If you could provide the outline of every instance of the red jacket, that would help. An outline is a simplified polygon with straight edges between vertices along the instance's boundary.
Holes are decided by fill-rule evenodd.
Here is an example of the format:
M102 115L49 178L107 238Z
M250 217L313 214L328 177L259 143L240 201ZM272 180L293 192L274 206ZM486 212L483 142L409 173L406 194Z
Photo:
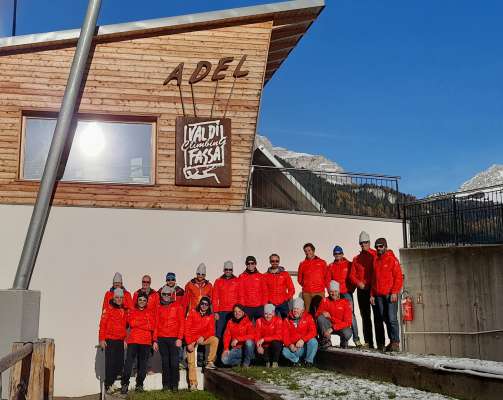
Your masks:
M135 307L129 311L127 321L130 329L126 340L128 344L137 344L150 345L152 344L153 334L155 327L155 313L147 308L141 310Z
M370 288L372 282L373 270L373 266L374 260L377 255L377 251L373 249L369 249L369 251L361 251L359 255L358 255L353 258L351 271L350 278L351 282L356 286L360 283L364 284L366 289Z
M171 297L172 299L182 306L185 311L186 307L186 298L184 289L179 286L176 285L174 288L175 290ZM161 294L162 286L157 292L159 299L161 298Z
M123 305L125 309L130 309L134 307L134 304L132 300L131 294L126 289L122 288L124 292L124 294ZM113 287L110 289L105 293L102 305L102 310L110 306L110 302L113 298L113 293L114 289Z
M325 291L325 281L327 269L327 265L325 261L316 256L312 259L305 259L299 264L298 273L298 282L302 287L303 292L310 293L320 293Z
M186 343L189 344L197 341L198 338L202 336L205 339L215 335L215 320L213 314L202 316L200 312L196 310L191 310L188 314L185 324L184 334Z
M293 313L291 311L288 318L283 321L283 342L285 346L289 346L291 344L296 344L301 338L305 343L311 339L316 337L317 333L316 326L313 318L308 312L304 311L296 328L294 321Z
M127 310L122 306L118 306L114 304L109 304L108 306L103 308L99 326L99 341L108 339L117 340L123 340L126 336Z
M241 347L248 340L255 340L255 330L253 324L246 315L238 321L234 318L230 319L227 324L224 334L223 341L223 346L224 350L229 350L230 344L233 339L237 339L238 343L236 347Z
M268 292L265 275L257 271L250 273L246 270L239 276L239 295L241 304L246 307L256 307L265 305L268 300Z
M334 280L338 282L340 286L339 294L345 294L349 292L353 292L355 288L353 283L350 280L350 276L352 267L350 262L345 258L339 261L335 261L328 265L327 269L326 282L327 291L331 280Z
M325 297L321 302L318 308L316 313L316 317L320 316L324 312L328 312L330 315L330 320L332 324L332 328L336 331L346 328L351 327L352 323L352 311L350 302L346 299L341 298L337 300L333 300L329 297Z
M371 296L386 296L392 294L398 294L402 287L403 279L401 267L399 262L392 251L388 250L381 256L377 256L374 261L374 265L371 292Z
M195 277L193 279L186 284L185 289L184 301L189 311L197 307L202 297L206 296L212 299L212 294L213 288L212 284L207 280L203 280L200 284Z
M271 272L271 268L269 268L267 273L264 274L266 282L268 293L268 301L275 305L279 305L289 300L294 296L295 292L294 286L290 275L283 267L279 267L279 272L275 273Z
M150 289L150 291L147 296L148 297L147 308L155 313L155 311L159 304L160 299L159 298L159 294L156 290ZM134 307L137 303L137 299L142 289L138 289L133 295L132 302Z
M232 311L234 305L239 302L239 279L233 275L229 278L226 278L223 276L217 279L216 280L213 287L213 294L212 303L214 312L228 312Z
M283 341L283 322L282 318L274 315L271 321L267 321L264 317L260 318L256 321L255 330L255 336L257 341L260 339L264 339L264 344L266 345L274 340Z
M157 341L159 337L183 339L184 333L185 315L183 306L178 302L174 302L165 305L159 304L156 311L156 323L154 333L154 341Z

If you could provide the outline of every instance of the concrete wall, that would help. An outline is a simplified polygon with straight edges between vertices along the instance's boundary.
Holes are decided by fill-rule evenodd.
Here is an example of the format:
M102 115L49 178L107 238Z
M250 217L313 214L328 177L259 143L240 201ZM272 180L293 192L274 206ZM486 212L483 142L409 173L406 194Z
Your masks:
M400 255L405 275L404 287L414 296L415 320L406 324L404 331L404 344L407 351L418 353L460 356L499 361L503 361L503 314L501 310L503 303L503 245L481 246L417 249L401 249Z
M208 267L208 279L214 281L221 273L223 262L228 259L233 260L237 274L244 270L244 257L249 254L257 255L260 270L264 271L270 252L279 252L283 265L290 270L296 270L299 262L303 258L302 245L309 240L316 245L318 255L330 261L334 244L341 244L350 258L358 252L358 233L364 229L373 237L386 236L395 253L402 244L402 225L395 221L371 220L312 215L303 215L249 210L244 212L210 212L61 207L54 207L46 229L30 289L41 291L40 336L54 338L56 346L55 396L78 396L97 392L99 387L95 372L95 364L98 324L103 293L110 287L114 271L122 271L127 289L135 290L140 286L141 276L146 273L152 274L154 288L163 285L166 271L175 271L179 282L182 286L192 277L199 262L204 261ZM9 288L12 284L32 209L28 206L0 205L0 240L2 244L0 288Z

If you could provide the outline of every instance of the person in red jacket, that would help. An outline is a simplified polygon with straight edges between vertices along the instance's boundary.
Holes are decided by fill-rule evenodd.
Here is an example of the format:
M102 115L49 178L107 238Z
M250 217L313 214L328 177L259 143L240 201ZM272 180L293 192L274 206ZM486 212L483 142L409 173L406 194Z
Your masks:
M280 258L278 254L272 253L269 258L270 264L271 265L265 275L268 292L269 302L275 305L276 314L284 318L286 318L289 312L289 301L293 298L295 291L293 283L289 273L284 269L286 268L280 266Z
M177 301L183 308L185 312L186 304L185 298L185 293L184 289L177 285L176 284L176 274L173 272L168 272L166 275L166 286L171 287L175 290L172 294L173 300ZM160 298L162 288L160 288L158 292Z
M218 339L215 335L215 321L214 316L211 311L211 301L209 297L203 296L195 310L189 311L185 324L185 340L187 344L187 352L189 375L189 390L197 390L196 360L197 356L197 345L204 345L209 347L208 360L206 365L206 369L215 369L214 361L215 362L218 345Z
M244 306L240 304L236 304L233 308L233 316L229 321L226 327L224 335L224 350L221 359L222 363L227 366L236 366L241 364L244 367L249 367L254 357L255 345L255 332L253 324L244 312Z
M216 336L221 340L224 333L227 322L232 316L232 312L233 306L239 302L239 279L233 273L233 265L232 261L225 261L223 268L223 275L216 279L213 288L213 307L216 323Z
M212 293L213 287L211 283L206 279L206 267L204 263L200 263L196 270L196 277L191 280L186 284L185 289L185 302L189 311L195 308L199 303L202 297L206 296L207 297L212 298Z
M246 267L245 271L239 276L239 294L240 302L244 307L244 311L252 321L254 321L263 316L263 308L268 299L268 290L264 274L260 273L257 268L256 258L253 256L247 256L245 261Z
M283 319L279 316L275 315L275 306L272 304L266 304L264 307L264 317L257 320L255 328L256 336L256 349L259 356L263 358L267 366L274 368L277 368L279 359L283 345Z
M314 359L318 349L318 342L316 339L316 326L313 317L305 310L304 301L300 298L293 299L293 308L288 317L283 323L283 341L284 345L282 353L285 358L292 362L294 366L298 366L303 358L305 367L313 367Z
M124 350L126 346L124 340L126 336L127 312L123 305L124 301L124 291L120 287L113 290L113 295L107 307L103 307L99 327L99 345L105 352L105 389L108 394L111 394L113 390L112 387L117 377L122 371L124 359Z
M174 295L175 291L174 287L164 286L161 289L161 297L159 305L156 310L156 321L153 340L154 340L153 349L160 352L162 363L162 382L163 390L178 391L180 377L179 370L180 351L184 334L185 314L183 307Z
M385 325L390 342L385 349L387 351L399 351L399 342L400 344L398 317L397 319L399 294L402 288L403 278L401 267L399 262L391 250L387 250L387 242L385 238L380 238L376 240L375 245L377 252L377 256L374 262L374 267L372 280L370 301L372 305L376 305L380 316Z
M135 292L134 291L132 302L133 300L133 304L137 304L138 294L145 294L148 300L147 307L151 312L152 310L155 316L155 310L159 304L159 293L151 288L151 277L148 275L144 275L142 278L142 287Z
M384 349L384 341L385 341L383 324L376 306L370 304L370 289L372 280L374 259L377 255L376 251L370 247L370 237L368 232L362 231L359 236L359 242L361 249L360 253L353 258L350 279L357 288L357 296L363 328L363 334L365 342L364 346L373 349L374 347L374 341L372 325L373 323L375 332L376 342L378 349ZM373 322L372 324L371 308L373 315Z
M352 323L352 310L350 301L340 297L340 287L339 282L332 280L329 285L329 296L323 299L317 311L317 321L320 337L320 346L323 350L331 345L331 335L336 333L340 338L340 347L345 349L348 348L348 342L352 335L351 325Z
M102 305L102 310L103 310L110 305L110 302L114 296L114 289L119 288L123 289L124 296L122 305L126 309L130 309L133 307L133 303L131 295L125 288L124 289L122 275L118 272L116 272L113 278L113 283L111 288L105 293Z
M137 302L134 309L129 310L127 319L129 330L127 337L127 354L121 381L121 394L127 394L129 385L130 378L134 362L137 362L136 391L143 391L143 383L145 379L147 371L147 365L152 344L153 334L155 327L155 316L154 311L147 309L148 297L145 293L140 293L137 297Z
M315 255L315 246L311 243L306 243L303 247L306 258L299 264L298 273L298 282L302 288L302 297L304 301L306 311L314 315L314 308L325 295L325 279L327 271L327 265L325 261ZM314 299L313 307L310 306Z
M355 286L351 279L352 275L352 263L345 258L343 250L341 246L335 246L333 250L334 260L328 267L327 276L327 290L332 280L333 280L339 283L340 290L339 291L339 296L349 301L351 305L352 313L352 327L351 325L353 341L356 347L361 347L362 345L359 339L357 320L354 313L353 294Z

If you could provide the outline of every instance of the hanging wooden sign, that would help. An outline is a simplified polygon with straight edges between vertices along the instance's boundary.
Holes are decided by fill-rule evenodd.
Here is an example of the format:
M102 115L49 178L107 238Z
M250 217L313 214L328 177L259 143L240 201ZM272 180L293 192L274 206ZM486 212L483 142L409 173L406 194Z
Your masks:
M231 119L225 118L177 117L176 121L175 184L186 186L225 187L230 187L232 178L231 161Z

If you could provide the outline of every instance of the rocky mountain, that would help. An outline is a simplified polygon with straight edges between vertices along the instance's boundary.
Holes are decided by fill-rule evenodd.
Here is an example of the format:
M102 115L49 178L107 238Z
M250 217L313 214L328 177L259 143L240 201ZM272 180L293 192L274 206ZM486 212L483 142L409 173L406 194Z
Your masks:
M503 164L494 164L486 170L479 173L461 185L460 191L472 190L481 188L489 186L503 185Z

